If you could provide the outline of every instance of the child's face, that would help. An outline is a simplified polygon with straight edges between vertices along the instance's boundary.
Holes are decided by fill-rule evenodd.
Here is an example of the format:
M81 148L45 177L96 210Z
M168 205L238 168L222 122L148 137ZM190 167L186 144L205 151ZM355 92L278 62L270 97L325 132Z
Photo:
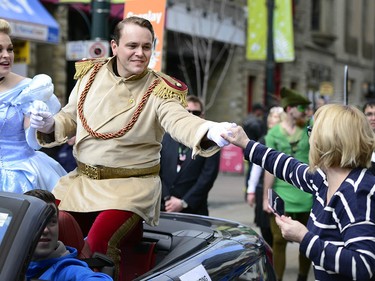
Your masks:
M51 218L44 230L39 240L37 245L33 256L33 260L41 260L45 259L57 248L58 238L59 231L58 224L57 210L55 204L50 204L55 208L55 212L54 214Z

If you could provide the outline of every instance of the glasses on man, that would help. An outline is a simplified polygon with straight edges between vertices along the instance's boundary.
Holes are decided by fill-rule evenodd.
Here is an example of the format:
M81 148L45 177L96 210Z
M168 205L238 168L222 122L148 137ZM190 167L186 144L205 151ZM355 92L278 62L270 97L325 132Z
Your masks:
M369 112L365 113L365 116L368 117L375 117L375 112Z
M313 126L307 126L307 135L310 137L312 130Z
M202 113L202 111L196 110L188 110L189 113L191 113L196 116L200 116Z
M305 112L307 107L304 105L298 105L297 108L298 111L302 113Z

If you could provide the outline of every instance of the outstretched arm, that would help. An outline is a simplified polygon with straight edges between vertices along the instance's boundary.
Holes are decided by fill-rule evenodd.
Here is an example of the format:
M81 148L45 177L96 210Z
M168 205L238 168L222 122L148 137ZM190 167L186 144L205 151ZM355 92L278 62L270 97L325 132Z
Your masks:
M259 165L274 176L291 184L307 192L312 193L316 191L311 183L312 183L312 178L316 175L308 173L308 165L300 162L294 158L284 153L282 153L249 139L241 126L227 129L230 133L221 135L225 139L231 143L245 149L245 159ZM321 177L318 174L317 177Z

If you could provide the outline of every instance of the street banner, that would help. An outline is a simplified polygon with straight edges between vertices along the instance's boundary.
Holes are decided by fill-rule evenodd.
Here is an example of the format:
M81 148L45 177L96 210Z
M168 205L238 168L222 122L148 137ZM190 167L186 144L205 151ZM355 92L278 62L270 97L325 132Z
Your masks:
M153 26L155 34L154 47L153 53L150 62L149 67L157 71L162 71L162 64L163 46L165 22L166 4L166 0L126 0L124 8L124 18L132 16L138 16L146 19L150 21Z
M247 46L246 55L248 60L266 60L267 46L267 17L266 0L248 0L248 19Z
M274 26L274 53L276 62L287 62L294 61L295 57L294 50L293 20L292 9L292 0L277 0L275 1Z
M274 56L276 62L287 62L295 60L294 46L293 23L292 8L292 4L291 0L275 0L275 5L273 21L273 34ZM247 50L246 52L248 60L266 60L267 52L267 30L268 26L267 21L267 17L268 13L267 8L267 0L248 0L248 29Z

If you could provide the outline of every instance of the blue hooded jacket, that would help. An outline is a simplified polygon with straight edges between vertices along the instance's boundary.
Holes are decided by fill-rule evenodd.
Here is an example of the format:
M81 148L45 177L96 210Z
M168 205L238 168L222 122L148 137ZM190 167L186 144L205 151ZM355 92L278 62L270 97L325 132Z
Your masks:
M48 259L39 261L32 261L29 265L26 275L27 281L28 281L34 278L41 280L56 281L92 281L97 280L114 281L111 277L106 274L98 272L95 272L89 268L87 264L81 260L77 259L77 250L74 248L66 246L66 249L70 252L66 255L61 257Z

